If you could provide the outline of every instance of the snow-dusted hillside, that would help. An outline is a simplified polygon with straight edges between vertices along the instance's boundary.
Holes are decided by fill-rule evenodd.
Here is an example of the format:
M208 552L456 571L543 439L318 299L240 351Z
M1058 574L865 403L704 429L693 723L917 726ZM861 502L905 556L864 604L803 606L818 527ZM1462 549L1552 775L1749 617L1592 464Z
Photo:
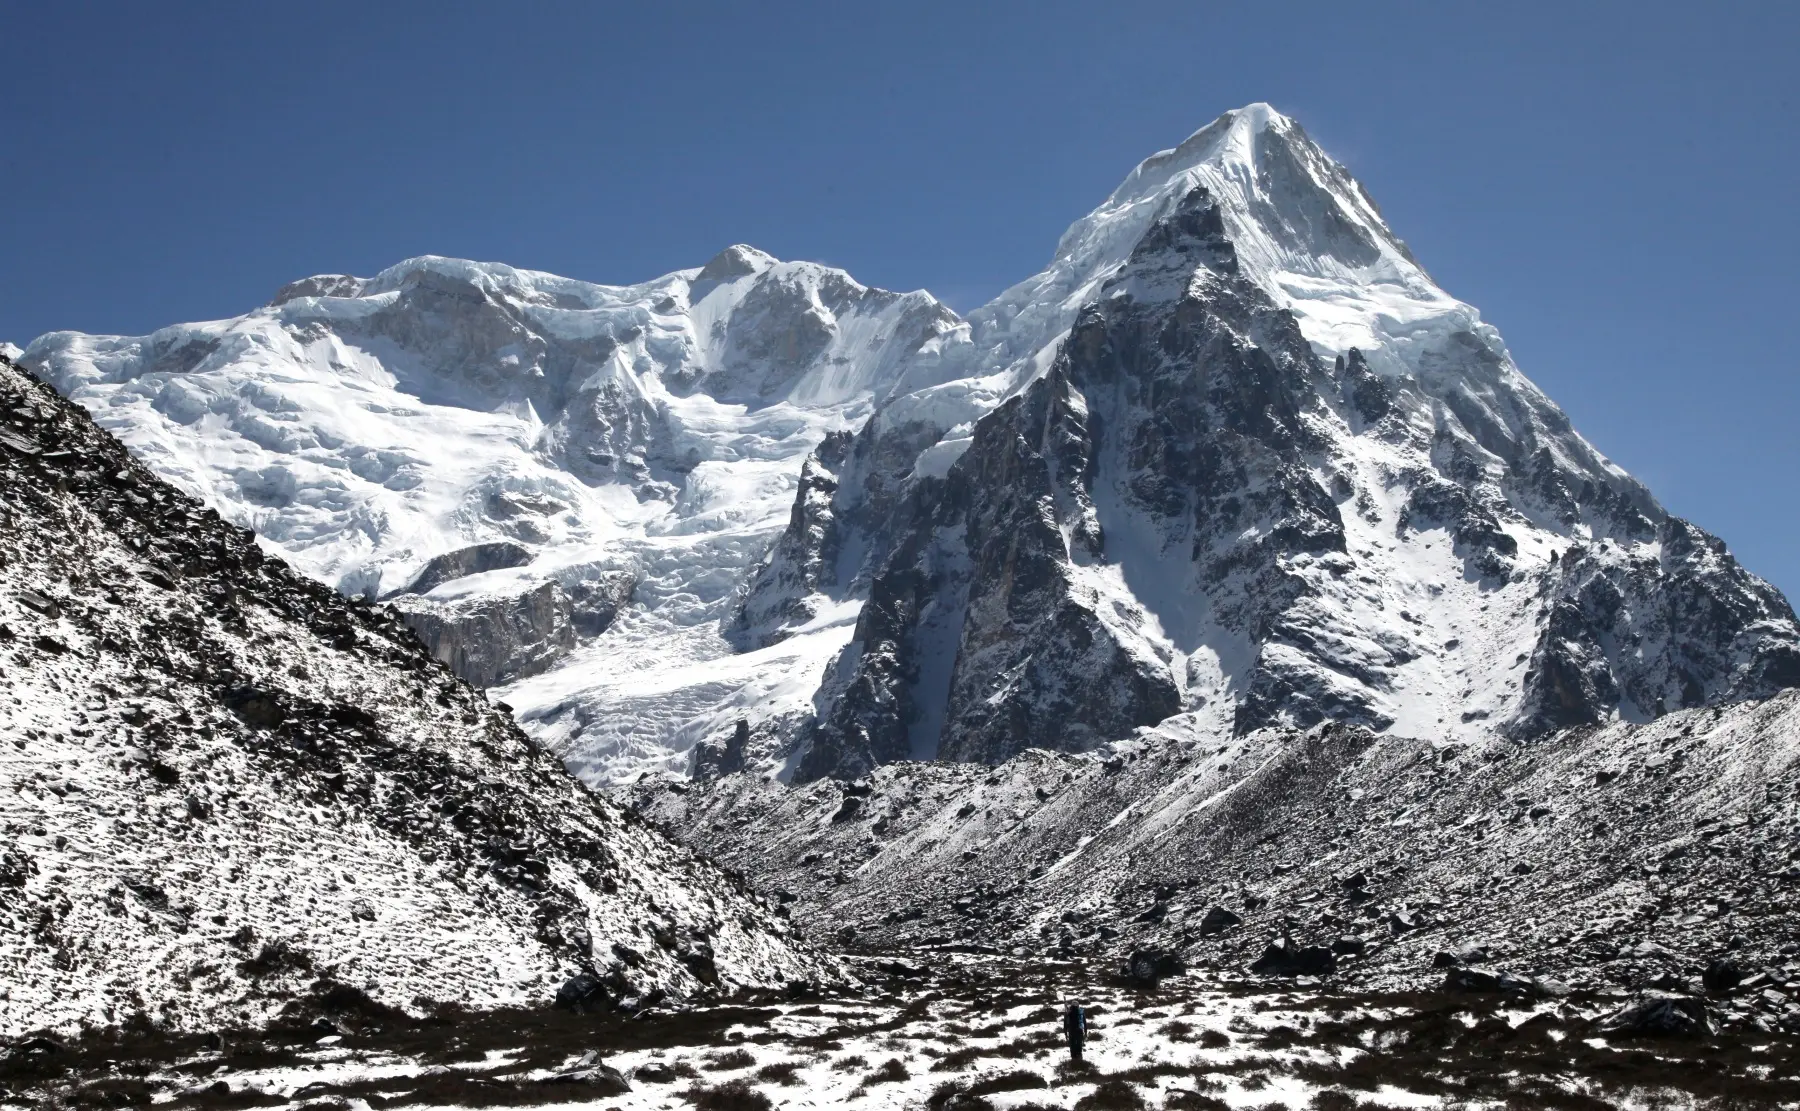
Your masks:
M368 280L333 275L298 282L254 314L132 338L51 334L23 356L162 473L345 593L393 597L435 652L515 706L521 723L592 781L621 780L649 767L848 776L908 756L1002 760L1030 745L1084 750L1183 712L1220 734L1334 718L1413 736L1526 735L1584 721L1647 720L1676 707L1763 696L1800 681L1800 631L1785 600L1593 449L1515 366L1497 332L1431 281L1352 177L1278 112L1253 104L1140 164L1102 205L1065 232L1047 268L961 320L927 295L871 291L834 270L733 247L703 268L620 289L452 259L413 259Z
M182 1029L256 1023L292 1005L347 990L414 1013L442 1004L547 1004L571 978L588 973L597 996L621 1004L665 997L700 998L835 974L767 905L577 782L498 711L428 657L393 615L347 600L265 556L249 534L161 482L79 409L0 360L0 985L0 1034L148 1021Z

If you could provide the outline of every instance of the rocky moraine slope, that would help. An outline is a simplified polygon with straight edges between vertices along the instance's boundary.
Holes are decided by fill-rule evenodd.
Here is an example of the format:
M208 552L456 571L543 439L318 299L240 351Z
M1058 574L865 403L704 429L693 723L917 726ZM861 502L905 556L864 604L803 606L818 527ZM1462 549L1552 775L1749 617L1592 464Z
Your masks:
M1453 986L1479 994L1539 998L1569 991L1707 994L1713 1021L1735 1028L1800 1030L1800 691L1755 704L1675 712L1651 724L1585 727L1526 742L1496 737L1470 745L1416 740L1344 725L1259 730L1234 740L1198 733L1182 718L1089 754L1029 751L1000 765L893 763L858 781L821 780L796 788L740 772L705 784L647 780L634 790L640 810L719 862L741 868L790 904L795 921L864 953L987 952L1025 960L1073 959L1116 969L1134 954L1227 977L1325 978L1335 990L1382 991Z
M162 482L76 406L0 359L0 966L0 1035L148 1022L178 1029L250 1024L327 1001L358 997L405 1011L542 1003L573 992L598 1005L708 998L835 976L835 966L800 943L774 909L579 783L489 703L433 660L392 612L349 601L266 555L250 534Z

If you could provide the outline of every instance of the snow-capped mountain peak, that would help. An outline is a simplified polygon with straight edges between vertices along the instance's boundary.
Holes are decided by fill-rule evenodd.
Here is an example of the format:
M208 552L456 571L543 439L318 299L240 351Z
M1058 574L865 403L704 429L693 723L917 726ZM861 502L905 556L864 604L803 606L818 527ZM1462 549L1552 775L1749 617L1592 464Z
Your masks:
M1126 258L1151 225L1197 186L1205 188L1218 204L1246 275L1297 316L1309 341L1327 358L1359 348L1377 374L1414 372L1419 333L1480 327L1478 313L1439 290L1388 226L1360 184L1316 146L1297 123L1261 102L1224 114L1176 146L1143 160L1099 207L1069 228L1047 270L1001 295L995 306L1056 304L1077 309ZM970 314L979 328L987 309Z
M929 754L993 761L1030 746L1082 749L1187 711L1203 734L1337 718L1421 736L1533 731L1620 714L1641 720L1684 704L1765 694L1800 677L1800 631L1780 594L1729 561L1705 570L1677 551L1722 550L1591 447L1514 365L1497 332L1431 282L1352 176L1279 112L1256 104L1225 116L1140 165L1108 200L1066 232L1049 267L970 316L974 345L1015 361L1000 390L973 398L955 428L916 418L922 407L898 402L845 450L830 502L800 511L742 613L802 620L822 607L805 594L869 598L855 636L821 689L819 725L800 764L801 775L857 775L875 764ZM1677 614L1702 595L1750 620L1686 628ZM799 539L817 534L816 552L856 554L835 576Z

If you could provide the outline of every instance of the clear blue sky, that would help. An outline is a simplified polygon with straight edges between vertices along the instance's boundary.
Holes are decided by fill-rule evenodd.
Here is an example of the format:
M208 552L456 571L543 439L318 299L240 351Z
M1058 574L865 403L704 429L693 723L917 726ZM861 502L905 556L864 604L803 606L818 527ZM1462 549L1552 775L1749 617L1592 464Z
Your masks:
M1800 307L1800 73L1797 5L1001 3L819 4L45 4L0 0L0 337L21 343L51 328L128 333L245 312L290 279L322 271L366 274L420 252L495 260L592 280L623 283L698 264L731 241L844 266L866 283L931 290L965 310L1041 266L1065 225L1095 205L1137 161L1236 105L1264 99L1297 118L1360 177L1439 282L1500 327L1521 364L1601 449L1648 482L1669 507L1723 536L1748 566L1800 597L1800 364L1791 335Z

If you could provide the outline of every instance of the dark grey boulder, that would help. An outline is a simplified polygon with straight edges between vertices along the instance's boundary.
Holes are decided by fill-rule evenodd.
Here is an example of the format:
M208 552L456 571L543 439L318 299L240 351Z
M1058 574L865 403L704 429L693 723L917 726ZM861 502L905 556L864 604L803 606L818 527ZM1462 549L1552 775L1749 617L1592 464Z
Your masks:
M1709 991L1720 992L1727 991L1739 985L1745 978L1744 970L1733 961L1726 959L1714 959L1702 973L1702 983Z
M1295 946L1285 939L1279 939L1269 944L1250 968L1251 972L1259 975L1285 977L1329 975L1337 970L1337 959L1332 950L1324 946Z
M1488 949L1482 946L1470 945L1452 949L1440 950L1433 955L1433 966L1437 968L1452 968L1485 964L1491 958Z
M1199 927L1201 935L1213 935L1235 927L1242 923L1242 917L1222 906L1214 905L1202 917Z
M611 1001L601 980L591 973L580 973L564 982L557 992L555 1003L559 1007L584 1013L610 1008Z
M1447 971L1444 982L1444 988L1449 991L1468 993L1483 993L1517 995L1532 995L1537 993L1537 986L1532 980L1506 972L1480 967L1453 967Z
M1695 1038L1709 1036L1712 1031L1705 1004L1700 999L1674 995L1649 995L1636 998L1600 1022L1602 1032L1622 1037Z
M1127 960L1123 970L1126 979L1137 987L1156 988L1164 978L1181 974L1186 971L1186 964L1178 955L1154 948L1135 950Z

